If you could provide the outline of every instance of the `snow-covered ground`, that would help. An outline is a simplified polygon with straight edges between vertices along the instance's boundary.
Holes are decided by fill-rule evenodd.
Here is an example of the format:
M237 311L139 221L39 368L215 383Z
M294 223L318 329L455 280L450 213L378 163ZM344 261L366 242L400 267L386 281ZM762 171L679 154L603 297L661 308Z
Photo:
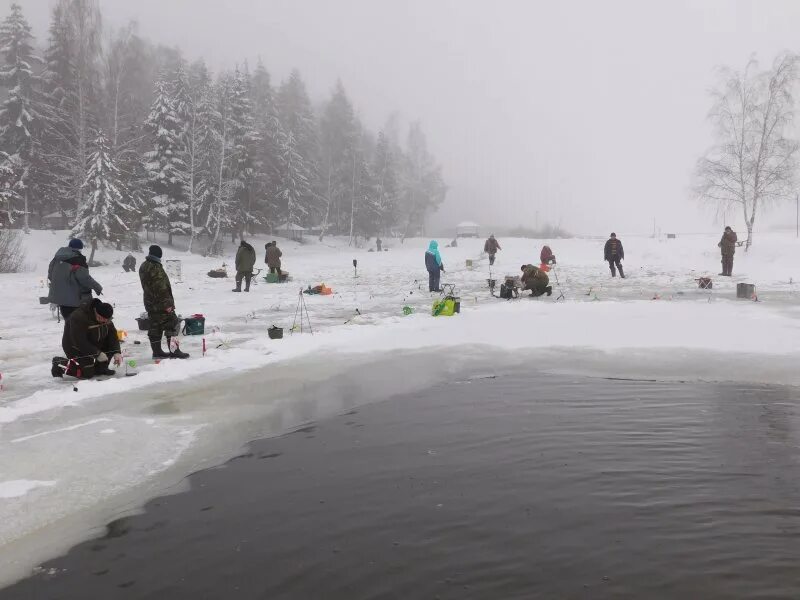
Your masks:
M451 318L432 318L423 255L428 240L386 241L391 250L381 253L347 247L346 240L332 239L302 245L279 239L291 283L280 285L255 282L250 293L232 294L233 279L211 279L205 273L223 262L165 248L164 259L182 260L182 281L172 281L179 314L204 313L208 354L202 357L201 337L182 338L182 348L193 354L189 361L151 361L146 337L134 320L142 310L138 275L121 271L123 253L102 249L96 258L108 264L91 272L104 287L104 299L115 304L115 324L129 333L124 352L138 363L138 376L74 383L50 377L50 358L59 354L62 327L37 297L45 295L45 272L53 252L67 241L64 233L34 232L26 237L28 273L0 275L4 304L0 317L0 532L1 581L24 573L34 562L63 549L78 536L139 504L142 498L176 484L189 471L221 460L250 438L276 434L342 410L451 379L520 369L602 376L799 384L800 376L795 366L800 355L800 242L790 235L760 235L751 253L737 252L732 281L719 278L718 236L680 236L676 240L624 237L627 280L611 279L602 257L604 239L542 240L504 239L493 275L518 274L521 263L537 263L541 245L548 242L559 259L558 278L566 300L557 302L558 285L553 297L504 301L490 297L488 260L480 257L484 240L460 240L458 248L441 248L447 272L442 281L455 284L462 299L462 314ZM324 282L335 290L333 296L304 296L315 335L291 333L301 287ZM735 283L743 281L757 284L758 302L735 299ZM269 341L266 330L273 324L286 328L285 340ZM714 291L698 290L695 277L712 276ZM251 240L263 262L264 238ZM225 261L232 266L236 246L230 243ZM415 308L412 316L402 316L405 305ZM465 269L466 259L475 259L475 269ZM358 278L354 277L353 259L358 259Z

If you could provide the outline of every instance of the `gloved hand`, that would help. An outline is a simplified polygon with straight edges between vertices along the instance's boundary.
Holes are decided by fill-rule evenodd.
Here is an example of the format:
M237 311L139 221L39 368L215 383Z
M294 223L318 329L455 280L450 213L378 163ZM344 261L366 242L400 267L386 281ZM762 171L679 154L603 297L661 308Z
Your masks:
M166 313L172 313L174 311L174 307L167 307L165 310Z
M97 356L95 360L97 361L95 362L101 362L108 363L109 361L108 357L104 352L100 352Z
M122 356L120 353L116 353L113 357L113 361L117 366L121 365L122 361Z

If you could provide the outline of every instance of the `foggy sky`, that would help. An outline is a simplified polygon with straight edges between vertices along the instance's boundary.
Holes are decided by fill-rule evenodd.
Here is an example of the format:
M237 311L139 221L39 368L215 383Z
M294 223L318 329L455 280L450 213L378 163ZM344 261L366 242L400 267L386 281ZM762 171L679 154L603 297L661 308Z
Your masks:
M396 108L405 120L421 119L430 147L443 166L449 189L447 202L431 221L435 227L448 227L466 218L493 225L557 223L576 233L605 235L610 231L651 232L654 220L663 231L716 231L721 221L690 199L689 189L694 162L713 141L706 118L715 65L742 66L753 52L766 66L780 50L800 50L800 1L565 0L99 0L108 27L137 19L142 35L154 41L181 47L189 60L203 55L214 69L261 56L276 85L292 67L300 68L314 101L325 99L339 76L364 122L375 131ZM45 39L52 0L20 0L38 39ZM794 208L775 212L770 221L794 223Z

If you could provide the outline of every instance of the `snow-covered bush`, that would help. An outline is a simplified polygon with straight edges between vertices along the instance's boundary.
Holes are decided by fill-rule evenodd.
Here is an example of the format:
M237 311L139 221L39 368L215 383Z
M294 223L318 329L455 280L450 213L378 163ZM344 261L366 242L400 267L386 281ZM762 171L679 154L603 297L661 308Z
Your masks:
M19 231L0 228L0 273L10 273L21 272L24 259L24 252L22 248L22 238Z

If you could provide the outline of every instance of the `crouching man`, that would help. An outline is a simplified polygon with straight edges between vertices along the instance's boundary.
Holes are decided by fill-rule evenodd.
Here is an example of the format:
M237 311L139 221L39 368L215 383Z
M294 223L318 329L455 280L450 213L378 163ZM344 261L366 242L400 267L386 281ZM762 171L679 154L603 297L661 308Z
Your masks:
M523 291L527 290L531 290L531 296L540 296L546 293L549 297L552 293L552 288L549 284L549 277L544 271L533 265L522 265L521 269L523 273L521 277L522 287Z
M121 364L122 358L117 332L111 320L113 315L113 307L97 298L83 304L69 316L65 323L62 341L62 348L67 358L53 358L52 375L56 378L65 374L83 379L88 379L97 375L112 375L116 372L108 368L112 360L117 365Z

